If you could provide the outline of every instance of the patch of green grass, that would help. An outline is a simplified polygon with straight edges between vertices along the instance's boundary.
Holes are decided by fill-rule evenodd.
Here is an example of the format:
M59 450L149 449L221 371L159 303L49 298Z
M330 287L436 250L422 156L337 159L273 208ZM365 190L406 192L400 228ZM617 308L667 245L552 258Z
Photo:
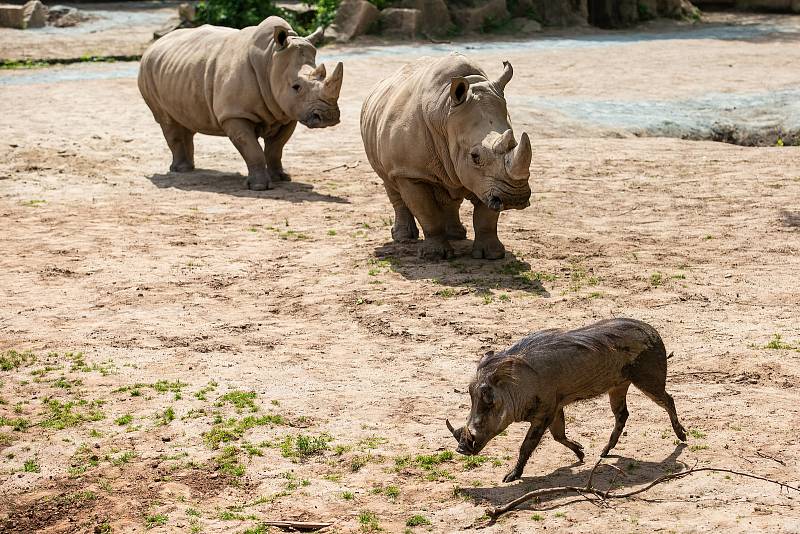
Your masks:
M704 439L707 437L705 433L699 430L695 429L689 429L688 433L692 438L699 439Z
M9 371L14 370L22 366L32 365L36 360L36 356L30 351L19 352L15 350L11 349L0 354L0 371Z
M794 348L792 345L783 341L781 334L775 333L773 337L764 347L765 349L784 350L788 350Z
M351 472L357 472L368 463L371 457L368 453L367 455L356 455L351 458L350 464L350 468Z
M382 530L379 524L378 516L373 512L365 510L359 513L359 522L361 526L361 530L365 532L376 532Z
M430 525L431 523L427 518L421 515L414 515L407 519L406 526L410 527L414 527L426 525Z
M450 298L456 296L457 294L455 290L451 288L443 288L443 289L436 291L434 294L443 298Z
M454 454L450 451L444 451L440 453L432 455L403 456L395 459L395 467L397 470L409 467L421 468L424 472L424 478L431 481L438 480L450 480L454 478L449 472L439 467L442 463L452 461Z
M159 426L165 426L171 423L175 418L174 409L170 406L165 409L162 413L156 415L156 424Z
M23 471L29 473L40 473L40 467L37 462L35 458L32 458L25 461L23 465Z
M287 424L286 420L280 415L267 414L262 416L247 416L241 419L231 418L220 422L214 425L211 430L203 434L204 439L209 447L213 449L219 448L220 444L239 440L244 434L248 430L257 426L266 426L283 425Z
M242 532L242 534L269 534L270 530L270 527L264 524L259 524L255 526Z
M327 231L327 235L332 236L333 236L337 235L337 231L332 229L331 229Z
M82 380L78 379L68 380L63 374L60 378L53 382L53 386L64 389L70 389L79 386L83 384Z
M295 436L286 436L280 446L281 451L283 456L289 458L295 458L303 460L313 456L318 455L329 449L329 444L332 439L330 435L324 434L315 437L301 434Z
M242 445L243 450L251 457L256 456L263 456L263 450L259 447L251 443L247 442L243 442Z
M13 441L13 437L9 434L0 432L0 446L6 446L10 445Z
M469 470L479 467L484 463L490 459L490 458L486 456L476 455L472 455L464 457L463 461L464 469Z
M650 285L654 287L657 287L663 284L663 277L662 273L658 272L651 274L650 279Z
M383 488L383 493L391 500L396 499L400 494L400 489L396 486L390 485Z
M120 466L129 463L132 459L136 457L136 453L133 451L126 451L116 457L107 456L108 461L115 466Z
M231 391L220 397L217 403L217 406L221 406L227 403L231 404L235 407L237 412L242 412L245 408L252 412L258 411L258 408L254 402L257 395L254 391L244 391L234 390L236 391Z
M709 446L705 444L699 444L697 445L692 445L689 447L690 451L695 452L703 450L709 449Z
M245 467L239 463L239 450L234 446L228 446L221 450L221 454L214 459L218 470L227 475L234 477L242 477L245 473Z
M187 516L194 517L200 517L202 513L198 510L194 508L187 508L185 512L186 512Z
M160 393L172 392L175 393L181 393L182 389L189 385L179 380L172 382L165 380L161 380L150 385L151 388Z
M145 521L145 525L148 530L157 526L162 526L166 524L168 520L168 516L161 514L152 515L146 516Z
M101 410L97 407L101 404L97 401L88 402L84 400L74 401L63 403L54 399L49 399L46 404L48 410L47 417L40 424L41 426L51 428L58 430L78 425L84 422L101 420L105 417ZM75 411L79 407L82 411Z
M538 513L534 513L531 517L532 520L535 521L542 521L544 520L544 516Z
M207 394L215 390L218 385L217 382L212 380L205 386L196 392L194 396L198 399L203 401L207 400Z
M349 491L343 491L341 495L342 499L347 500L353 500L355 497L353 493Z
M115 419L115 423L120 426L128 425L132 422L134 418L132 414L128 413L126 413L126 414Z

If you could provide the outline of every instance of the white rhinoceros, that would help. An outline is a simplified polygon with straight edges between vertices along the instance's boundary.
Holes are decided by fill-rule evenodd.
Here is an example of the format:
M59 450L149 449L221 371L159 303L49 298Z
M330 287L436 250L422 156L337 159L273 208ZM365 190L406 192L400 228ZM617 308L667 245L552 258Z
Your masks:
M248 169L247 185L254 190L269 189L273 180L289 180L281 164L283 147L293 133L297 122L311 128L332 126L339 122L338 99L343 77L343 66L339 62L330 76L326 77L325 65L315 65L316 48L306 38L298 37L286 21L278 17L269 17L257 26L240 30L205 25L198 28L175 30L154 43L142 57L138 80L140 92L161 127L173 157L170 171L182 172L194 169L193 136L197 133L229 137L246 162ZM258 137L264 138L264 149L259 144Z
M528 206L531 192L528 183L532 149L527 134L523 133L518 144L514 138L504 96L504 88L513 75L511 64L504 62L504 73L496 80L490 80L482 70L461 54L453 54L439 59L422 58L379 83L363 104L361 115L361 132L367 156L372 167L382 179L395 212L392 236L395 241L414 240L420 236L414 218L422 225L425 239L420 249L420 256L432 259L450 258L454 252L448 240L466 238L466 231L459 218L459 207L465 197L474 204L473 222L475 237L472 252L474 258L496 259L504 257L505 251L497 236L497 223L500 211L507 209L522 209Z

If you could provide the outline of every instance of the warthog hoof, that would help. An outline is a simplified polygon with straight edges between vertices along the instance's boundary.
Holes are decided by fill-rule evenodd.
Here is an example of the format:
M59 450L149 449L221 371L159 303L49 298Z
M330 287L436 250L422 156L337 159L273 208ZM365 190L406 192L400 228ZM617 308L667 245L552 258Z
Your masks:
M451 245L444 239L426 238L420 246L419 253L420 257L427 260L435 260L448 259L454 257L454 251Z
M491 239L475 240L472 250L472 257L476 259L502 259L505 255L505 249L503 244L496 237Z
M507 473L503 479L503 483L508 483L521 479L522 472L517 470L517 468L513 468L508 474Z

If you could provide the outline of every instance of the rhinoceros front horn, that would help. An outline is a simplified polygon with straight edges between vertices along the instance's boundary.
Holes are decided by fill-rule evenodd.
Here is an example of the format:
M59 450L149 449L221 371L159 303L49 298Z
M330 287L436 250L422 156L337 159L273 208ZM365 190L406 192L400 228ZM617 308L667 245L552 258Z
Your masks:
M343 79L343 63L338 62L332 74L324 81L324 93L327 98L331 100L337 100L339 96Z
M530 141L527 133L523 133L519 143L516 147L506 155L505 160L506 169L509 176L513 179L519 181L528 181L530 174L530 165L532 157L532 151Z
M447 418L446 421L446 425L448 429L456 440L456 441L460 442L460 440L461 434L463 429L460 429L456 430L451 424Z

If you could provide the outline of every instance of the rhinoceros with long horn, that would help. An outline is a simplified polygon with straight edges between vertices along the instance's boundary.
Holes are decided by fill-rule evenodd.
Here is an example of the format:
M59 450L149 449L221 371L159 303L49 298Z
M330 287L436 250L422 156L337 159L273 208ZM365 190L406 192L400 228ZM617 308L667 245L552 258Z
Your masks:
M475 237L472 252L474 258L498 259L504 257L505 250L497 235L497 223L500 212L507 209L522 209L528 206L531 192L528 181L532 154L530 140L525 132L516 140L509 120L504 91L513 74L512 66L505 61L503 74L492 80L476 65L460 54L452 54L439 59L424 58L404 67L378 84L363 104L361 115L361 133L368 159L375 172L381 177L395 212L392 236L395 241L416 240L419 234L415 219L422 225L425 239L420 248L420 256L431 259L446 259L454 254L449 240L465 239L466 231L459 218L459 207L465 197L474 204L473 222Z
M343 68L340 62L328 76L324 64L316 65L316 50L312 43L320 31L306 39L298 36L286 21L278 17L269 17L257 26L240 30L205 25L198 28L177 30L156 41L142 57L138 80L141 94L161 127L173 157L170 171L183 172L194 169L193 136L197 133L228 137L246 162L248 170L247 186L254 190L270 189L273 181L290 179L282 167L282 151L298 122L312 129L337 125L340 117L338 99L343 77ZM259 138L264 138L264 148L259 143Z

